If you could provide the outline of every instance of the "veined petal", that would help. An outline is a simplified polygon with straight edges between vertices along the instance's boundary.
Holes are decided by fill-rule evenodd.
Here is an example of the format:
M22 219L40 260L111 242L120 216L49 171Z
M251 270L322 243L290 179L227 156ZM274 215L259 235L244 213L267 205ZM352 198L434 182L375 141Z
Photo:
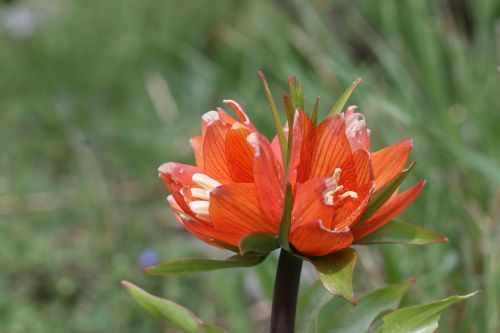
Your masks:
M302 254L308 256L322 256L349 247L353 241L353 237L351 231L347 228L340 230L331 230L326 228L320 220L312 223L301 224L296 226L292 226L290 233L290 241L296 250Z
M403 211L417 198L425 184L425 179L404 192L394 195L376 212L358 227L357 227L352 231L356 239L362 238L380 228L398 215Z
M289 180L293 188L297 180L298 172L299 168L301 164L301 156L307 156L308 145L309 141L309 137L313 130L314 126L311 120L305 112L299 108L295 112L293 128L293 138L290 157L289 170ZM306 179L298 179L299 182L304 182ZM303 164L304 166L307 162Z
M412 140L407 139L378 151L371 154L372 163L374 171L376 186L375 191L381 188L402 171L408 160L412 145Z
M236 102L232 100L223 100L223 102L230 106L232 108L236 115L239 121L250 129L250 130L254 131L256 130L253 124L248 116L242 107Z
M283 165L282 158L281 147L278 136L276 135L271 142L271 148L274 154L280 165Z
M192 215L194 215L187 203L184 195L183 190L192 186L195 184L192 179L193 174L202 172L200 168L189 165L178 163L169 162L161 165L158 170L160 178L165 184L173 196L173 197L182 210Z
M354 164L355 168L356 176L356 187L360 187L369 182L373 181L374 177L374 174L371 160L370 155L367 151L361 149L356 151L353 155Z
M338 208L334 210L334 213L330 225L326 224L327 227L339 229L352 226L359 220L366 209L368 204L374 187L373 182L369 182L364 185L356 190L357 198L346 198L340 202Z
M258 232L265 232L273 234L277 234L280 220L271 221L267 218L262 210L257 198L257 192L255 184L239 183L233 183L220 186L212 190L210 197L210 205L209 209L211 221L214 226L217 230L226 231L237 235L241 238L251 233Z
M257 193L257 197L266 216L270 220L280 222L284 203L284 190L285 186L282 167L275 155L268 140L260 134L256 133L252 133L247 137L247 141L253 146L255 152L254 163L254 181Z
M190 143L194 153L196 164L198 167L203 168L203 144L202 137L203 136L200 135L193 137L190 139Z
M299 225L321 220L326 221L329 225L334 213L334 207L325 204L323 194L327 186L327 180L331 177L319 177L307 181L303 183L297 183L292 212L292 218L291 223L293 227Z
M301 164L305 163L303 169L301 165L299 172L298 179L311 179L316 177L331 176L336 168L342 165L348 158L352 157L352 154L349 141L345 133L345 124L343 114L336 114L325 119L314 131L311 137L309 150L307 148L308 154L301 160Z
M227 164L225 149L225 144L227 132L231 129L227 123L220 120L213 120L207 127L203 143L203 151L204 173L210 177L215 179L221 183L225 183L232 182Z
M225 144L225 150L228 168L231 177L235 182L248 183L253 182L254 178L253 174L254 154L254 150L247 140L247 138L251 131L245 127L237 127L229 130L227 133Z

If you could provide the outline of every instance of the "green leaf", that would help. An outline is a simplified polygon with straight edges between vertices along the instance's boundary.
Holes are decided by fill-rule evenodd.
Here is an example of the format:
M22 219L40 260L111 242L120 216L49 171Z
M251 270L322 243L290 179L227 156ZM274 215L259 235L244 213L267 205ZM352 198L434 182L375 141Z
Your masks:
M445 243L449 241L445 236L409 223L401 221L393 220L374 232L358 240L356 240L354 244L359 245L384 244L397 243L419 245L424 245L434 243Z
M144 272L151 275L182 275L215 270L219 269L239 267L248 267L257 265L265 259L266 255L248 254L246 255L234 255L225 260L215 260L198 258L186 259L182 259L156 265L145 269Z
M291 216L292 202L293 204L292 197L292 189L290 184L287 184L285 195L285 201L284 210L282 215L282 219L280 223L279 238L279 243L280 247L289 251L290 251L289 239L289 235L291 223Z
M352 279L353 272L356 262L357 256L355 250L351 248L349 248L321 257L314 257L308 258L314 266L323 285L331 294L343 297L354 305L356 302L353 296Z
M270 234L260 233L252 233L242 239L239 244L240 254L244 255L243 254L251 252L258 253L266 254L278 248L279 248L279 242L277 237Z
M373 195L364 214L356 226L357 227L362 224L365 220L379 209L391 196L397 189L408 175L413 168L417 162L412 162L408 168L404 170L387 184L377 191Z
M374 320L380 313L397 308L406 291L415 283L414 279L410 281L391 285L373 291L361 297L356 307L349 304L345 305L336 312L331 319L321 323L318 332L323 333L335 332L336 333L355 333L366 332Z
M314 108L312 113L311 120L315 127L317 124L318 119L319 105L320 98L321 97L317 96L315 101Z
M329 110L328 116L341 112L344 108L348 100L354 91L360 84L363 80L360 78L358 78L348 87L337 101L330 111Z
M316 322L317 315L321 309L332 297L330 293L326 292L319 281L316 281L299 297L298 302L297 311L296 330L299 332L315 332L314 326Z
M402 332L409 333L433 333L438 327L438 321L443 311L450 306L475 295L478 291L462 296L455 296L430 303L420 305L405 307L394 311L382 317L383 321L382 325L377 331L377 333L398 333Z
M122 284L129 292L141 307L154 316L163 319L184 332L191 333L223 333L223 330L214 326L204 324L196 315L186 308L174 302L157 297L149 293L127 281L122 281Z

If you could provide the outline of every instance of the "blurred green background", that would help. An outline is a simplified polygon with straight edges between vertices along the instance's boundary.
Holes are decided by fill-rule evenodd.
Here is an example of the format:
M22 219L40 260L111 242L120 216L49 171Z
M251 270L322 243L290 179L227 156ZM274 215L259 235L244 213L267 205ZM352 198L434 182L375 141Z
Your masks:
M424 247L382 246L362 249L355 282L358 295L387 283L418 277L404 304L418 303L483 288L482 294L448 311L441 320L440 332L500 332L500 163L500 82L498 69L500 49L500 2L493 0L235 1L91 0L0 1L0 332L168 332L172 331L142 311L120 286L119 280L128 279L150 291L190 307L208 322L217 323L234 332L256 332L266 329L276 258L270 258L257 269L233 270L183 278L144 277L140 265L187 256L225 257L226 253L203 245L177 226L165 205L166 190L157 177L156 167L166 161L192 162L188 139L199 131L201 113L220 105L223 98L240 100L262 132L271 134L271 122L256 71L262 69L266 74L276 97L285 91L287 75L296 75L303 82L310 111L315 95L320 95L323 115L348 84L361 75L365 81L352 100L368 117L375 149L407 137L414 137L413 158L420 161L408 185L425 176L429 183L417 202L403 214L406 219L448 235L450 244ZM304 286L315 277L307 267L304 273Z

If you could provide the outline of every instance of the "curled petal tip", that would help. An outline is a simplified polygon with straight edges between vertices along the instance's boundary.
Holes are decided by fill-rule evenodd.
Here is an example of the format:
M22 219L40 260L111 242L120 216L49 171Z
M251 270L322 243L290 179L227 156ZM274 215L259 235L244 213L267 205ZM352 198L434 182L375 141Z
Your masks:
M162 164L158 169L160 176L163 174L167 174L171 173L172 169L175 167L175 163L171 162L169 162Z

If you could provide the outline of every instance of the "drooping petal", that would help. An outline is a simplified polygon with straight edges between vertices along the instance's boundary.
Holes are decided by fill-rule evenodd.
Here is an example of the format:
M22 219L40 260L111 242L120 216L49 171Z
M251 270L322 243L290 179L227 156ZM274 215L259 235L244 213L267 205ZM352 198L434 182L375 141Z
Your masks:
M260 134L253 133L248 136L247 140L254 148L255 153L254 162L254 180L258 199L265 214L270 221L280 221L282 215L284 202L284 194L285 186L282 167L275 155L268 140Z
M230 106L232 108L236 115L239 121L250 129L250 130L254 131L256 130L253 124L248 116L244 110L241 106L241 105L236 102L232 100L223 100L223 102Z
M221 183L226 183L231 182L231 179L227 163L225 148L225 144L227 132L231 129L227 123L220 120L215 120L208 125L206 131L203 143L203 151L204 173L210 177L215 179Z
M356 177L356 187L360 187L369 182L373 181L374 177L374 174L371 160L370 155L367 151L360 149L353 154L353 158L355 167Z
M425 184L425 179L404 192L394 195L376 212L358 227L357 227L352 231L356 239L362 238L380 228L398 215L412 203L417 198Z
M190 143L194 153L196 164L198 167L203 168L203 143L201 135L200 135L193 137L190 139Z
M322 256L348 247L353 243L353 238L352 234L348 228L341 230L331 230L326 228L320 220L315 222L297 225L292 227L290 234L290 241L296 250L302 254L308 256Z
M412 145L412 140L407 139L378 151L371 154L372 163L374 171L376 186L375 191L381 188L402 171L408 160Z
M228 131L227 134L225 144L225 150L228 168L231 177L234 182L248 183L253 182L254 178L253 174L254 154L254 150L247 140L248 135L252 132L248 128L235 126L233 124L233 128Z
M297 184L292 213L292 218L291 222L293 226L310 223L321 220L330 222L334 213L334 207L325 204L323 195L327 185L327 180L331 177L319 177L306 181L307 182Z
M309 141L309 137L313 130L314 126L311 120L305 112L301 109L297 109L294 116L293 133L292 145L290 154L289 173L289 180L293 188L297 180L298 172L301 162L301 156L307 156L308 145ZM303 179L299 179L300 182L306 181Z
M343 114L336 114L325 119L314 131L310 140L311 143L307 150L307 154L301 162L301 167L299 171L298 179L308 179L325 176L331 176L336 168L342 165L346 160L352 156L350 145L345 133L345 123L343 118Z
M345 118L346 126L346 134L350 142L352 151L354 152L360 149L370 151L370 144L369 131L366 124L366 120L364 114L353 112L357 109L350 106L346 112Z
M192 179L193 174L202 172L200 168L180 163L167 162L161 165L158 170L161 179L167 187L175 200L182 210L192 215L194 215L189 207L183 192L184 189L195 185Z
M265 215L258 201L256 187L254 184L242 183L233 183L220 186L211 191L210 198L210 207L209 207L211 222L217 230L226 231L238 235L240 238L254 232L267 232L273 234L277 234L279 226L279 220L275 221L270 221Z

